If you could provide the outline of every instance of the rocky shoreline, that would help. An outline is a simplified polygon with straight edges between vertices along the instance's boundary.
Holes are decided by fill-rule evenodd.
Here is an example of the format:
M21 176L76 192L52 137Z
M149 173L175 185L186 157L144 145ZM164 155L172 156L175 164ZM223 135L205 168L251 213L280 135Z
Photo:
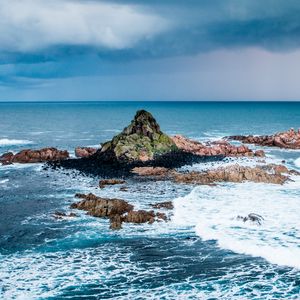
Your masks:
M276 133L273 135L256 136L250 135L246 136L240 135L231 136L225 138L231 140L235 140L248 144L253 144L261 146L276 147L287 149L300 149L300 130L299 128L296 132L292 127L291 129L285 132Z
M69 153L55 148L45 148L38 150L27 149L15 154L9 152L0 156L0 161L3 165L15 163L35 163L46 162L44 169L78 170L83 175L100 177L99 188L115 185L122 185L120 190L127 191L125 184L128 178L138 181L142 180L149 181L171 181L178 184L199 185L214 185L224 182L240 183L246 181L258 183L283 184L291 179L290 175L300 175L297 171L287 169L284 165L266 164L257 165L253 167L237 165L223 166L202 171L180 171L179 168L197 163L222 161L226 157L264 158L266 153L262 150L253 150L243 144L238 146L230 144L227 140L238 140L244 143L266 146L274 146L292 149L300 149L300 132L290 131L269 136L232 136L219 141L202 143L187 138L181 135L169 136L162 132L159 125L149 112L142 110L137 112L134 118L128 126L111 140L103 144L99 149L88 147L76 147L75 152L76 158L70 158ZM110 219L110 229L121 229L123 223L132 223L137 224L167 221L168 217L164 212L156 211L162 209L173 209L173 203L169 201L161 203L152 204L152 210L135 210L133 206L123 199L111 199L99 197L93 194L76 194L76 198L82 199L71 205L70 209L84 210L91 216ZM56 212L54 216L57 220L69 217L76 217L75 213L68 214ZM245 220L250 219L254 216L249 215Z

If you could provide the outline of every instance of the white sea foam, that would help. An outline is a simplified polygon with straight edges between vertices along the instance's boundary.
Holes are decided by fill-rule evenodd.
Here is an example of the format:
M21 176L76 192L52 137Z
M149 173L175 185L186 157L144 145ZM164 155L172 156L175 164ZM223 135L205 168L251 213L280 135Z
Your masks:
M5 180L0 180L0 184L4 184L10 181L8 180L10 179L3 179Z
M220 247L231 250L238 253L261 257L275 264L293 267L300 269L300 249L299 245L300 237L300 220L299 216L300 206L300 180L295 178L296 181L287 184L283 186L249 183L235 184L226 184L215 187L200 186L196 188L188 195L174 200L175 207L173 221L176 224L183 226L190 226L194 227L197 234L204 240L216 240ZM246 216L250 213L256 213L261 215L264 219L262 226L255 224L236 220L237 215Z
M300 168L300 156L299 158L295 160L295 165Z
M16 139L12 139L2 138L4 139L0 139L0 147L8 146L21 145L33 144L33 141L28 140Z

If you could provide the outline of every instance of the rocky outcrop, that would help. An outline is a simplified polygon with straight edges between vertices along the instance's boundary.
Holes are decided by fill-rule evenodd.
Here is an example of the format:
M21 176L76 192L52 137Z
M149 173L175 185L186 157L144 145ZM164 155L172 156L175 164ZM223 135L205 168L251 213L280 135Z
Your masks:
M156 209L168 209L170 210L174 208L173 202L172 201L168 201L166 202L162 202L154 204L151 204L152 207Z
M98 149L97 148L87 147L79 147L75 148L75 156L78 158L84 158L89 157L97 152Z
M44 149L37 150L33 150L29 149L23 150L14 155L12 152L4 154L0 157L0 161L4 164L13 163L23 163L21 164L30 163L37 163L49 161L56 161L63 160L69 158L69 154L68 151L64 150L59 150L55 148L42 148Z
M278 184L282 184L290 179L288 175L300 175L300 173L294 170L288 170L285 166L272 164L253 167L243 166L237 165L226 166L200 172L179 172L175 170L169 170L164 173L159 173L157 174L148 172L148 168L146 167L145 173L142 167L137 169L134 173L140 176L148 176L157 180L170 180L178 183L193 184L209 184L209 185L220 182L239 182L248 181Z
M282 132L271 135L256 136L250 135L246 136L242 135L230 136L226 139L237 140L247 144L253 144L262 146L275 147L290 149L300 149L300 130L299 128L297 132L293 128L285 132Z
M156 221L161 220L167 220L167 216L163 213L151 211L139 210L135 211L133 206L124 200L120 199L112 199L102 198L90 193L86 195L84 194L76 194L75 196L78 198L83 199L82 201L72 204L71 207L73 209L85 210L90 215L96 217L100 217L109 218L110 222L110 229L118 229L122 228L122 222L139 224L143 223L147 223L151 224Z
M224 140L217 141L209 143L203 144L199 142L189 139L181 135L175 135L172 139L178 148L184 151L193 153L194 154L202 156L214 156L218 155L231 156L246 156L250 157L253 156L257 156L261 157L264 156L264 152L261 150L254 152L245 145L237 146L232 145L228 142Z
M152 160L157 155L169 152L177 148L172 139L161 131L159 125L150 113L144 110L139 110L136 114L130 125L125 128L120 134L116 136L110 141L103 144L99 153L106 154L109 156L113 156L122 161L145 161Z
M118 199L110 199L98 197L91 193L86 195L84 194L76 194L75 196L84 200L73 204L72 203L71 208L83 210L87 211L89 215L96 217L110 217L116 215L122 215L131 211L134 207L128 203L124 200Z
M236 164L231 166L216 168L218 169L209 170L202 172L178 173L174 174L173 177L174 181L179 183L194 184L209 184L219 182L237 182L250 181L258 183L265 183L282 184L290 178L288 176L283 174L279 170L279 168L275 169L274 167L265 168L260 166L253 167L241 166Z
M127 182L125 180L115 179L103 179L105 180L100 180L99 182L99 186L100 188L104 188L108 185L114 185L123 184Z

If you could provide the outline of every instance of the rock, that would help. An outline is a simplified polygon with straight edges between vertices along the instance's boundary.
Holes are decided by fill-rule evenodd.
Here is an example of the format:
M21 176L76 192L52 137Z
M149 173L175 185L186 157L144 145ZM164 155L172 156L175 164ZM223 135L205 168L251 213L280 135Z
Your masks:
M69 155L68 151L62 151L55 148L42 148L44 149L36 150L30 150L32 149L23 150L14 155L14 154L10 152L5 154L0 157L0 161L5 164L16 163L37 163L49 161L54 161L68 159Z
M199 142L191 140L183 136L179 135L175 135L172 139L176 145L178 149L201 156L213 156L217 155L230 156L249 156L247 157L254 156L254 152L245 145L237 146L231 145L231 144L224 140L203 144Z
M257 157L265 157L265 152L262 150L258 150L256 151L255 151L254 155Z
M260 215L254 213L250 213L249 215L244 217L242 216L237 216L237 220L242 220L245 224L245 222L249 221L257 223L257 225L261 225L263 220L265 219Z
M99 183L99 187L102 188L103 188L108 185L112 185L123 184L127 182L125 180L115 179L103 179L105 180L100 180Z
M79 147L75 148L75 156L79 158L88 157L89 157L97 152L98 149L97 148L87 147Z
M76 194L75 196L84 200L73 204L72 203L71 208L76 209L83 210L87 211L89 215L96 217L110 217L116 215L121 215L130 211L133 210L133 206L124 200L118 199L110 199L98 197L91 193L87 195L81 194Z
M195 184L210 184L216 182L240 182L247 181L269 183L278 184L282 184L288 180L288 176L280 174L273 166L269 166L268 168L259 166L255 167L250 167L235 165L231 165L233 166L220 167L216 169L204 171L205 172L173 173L173 180L178 183Z
M169 169L162 167L134 167L136 168L132 169L132 173L136 174L140 176L164 176L168 174L169 173Z
M139 110L136 114L130 125L125 128L120 134L116 136L110 141L103 144L99 153L106 154L109 156L113 156L122 161L145 161L152 160L157 155L158 155L176 150L177 148L172 139L161 131L159 125L150 113L144 110Z
M128 190L128 188L124 186L120 188L120 191L125 192L129 191Z
M254 144L264 146L272 147L276 147L290 149L300 149L300 130L296 131L292 128L291 129L285 132L275 133L277 134L271 135L256 136L250 135L246 136L240 135L226 137L228 138L226 139L237 140L247 144Z
M133 211L134 207L128 203L124 200L118 199L110 199L102 198L90 193L90 194L77 194L74 196L84 200L72 204L71 207L73 209L78 209L87 211L89 215L96 217L102 217L110 219L110 228L115 230L118 229L122 229L122 222L139 224L143 223L147 223L151 224L156 221L161 220L167 221L167 216L163 213L151 211L141 210Z
M67 214L63 212L56 211L53 215L53 216L55 219L59 219L70 218L77 217L77 215L76 214L71 212L72 213Z
M171 201L166 201L168 202L164 202L153 204L151 204L152 207L156 209L162 209L160 208L169 209L173 209L174 207L173 202Z
M1 156L0 157L0 161L3 165L7 165L12 164L12 162L14 155L12 152L7 152L9 153L5 153Z
M128 212L128 214L124 216L123 220L124 222L140 224L143 223L147 223L151 224L154 223L156 214L152 211L138 210L139 211L132 211Z
M123 220L121 216L119 215L115 215L110 218L110 229L114 230L118 230L122 228L122 224Z

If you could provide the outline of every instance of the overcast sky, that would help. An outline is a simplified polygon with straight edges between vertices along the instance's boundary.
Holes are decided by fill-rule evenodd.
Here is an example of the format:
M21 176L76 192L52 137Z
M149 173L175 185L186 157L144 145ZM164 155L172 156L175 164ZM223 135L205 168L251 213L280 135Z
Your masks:
M300 100L300 0L127 0L111 1L67 0L0 0L0 101L19 100L204 100Z

